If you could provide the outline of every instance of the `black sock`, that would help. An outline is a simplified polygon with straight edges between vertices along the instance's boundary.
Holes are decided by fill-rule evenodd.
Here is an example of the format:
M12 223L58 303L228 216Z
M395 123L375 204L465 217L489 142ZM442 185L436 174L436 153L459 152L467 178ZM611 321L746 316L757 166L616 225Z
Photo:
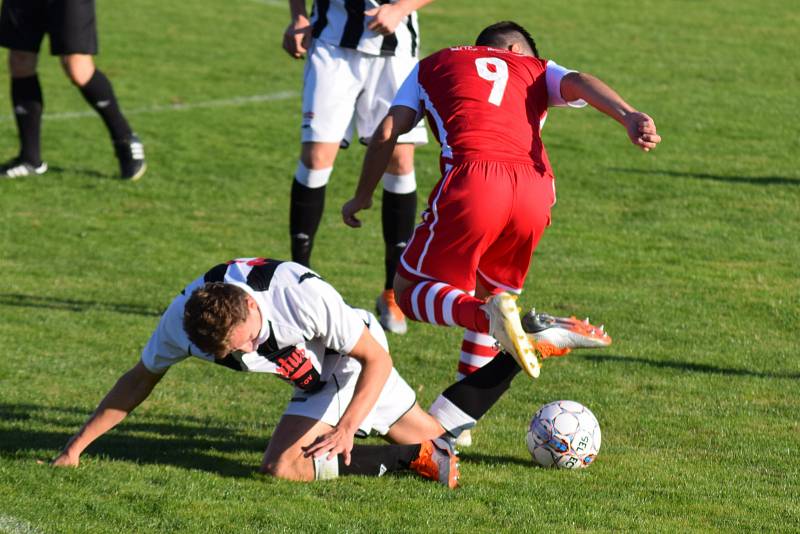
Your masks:
M87 83L79 88L86 101L96 110L103 120L114 143L126 142L130 139L132 131L127 121L120 111L111 83L108 79L99 69L95 69L94 74Z
M479 420L497 401L510 386L512 380L521 369L511 355L505 352L500 352L487 364L470 375L448 387L441 395L447 399L475 420Z
M11 92L12 104L17 124L20 143L20 156L22 160L35 166L39 166L41 162L40 140L41 128L41 120L43 108L43 97L38 77L35 73L33 76L21 78L11 78Z
M354 445L351 451L351 462L349 466L345 465L342 454L338 456L339 475L356 475L379 476L384 473L408 469L410 463L420 455L421 444L411 445Z
M393 193L383 190L382 213L383 236L385 245L385 289L392 288L397 265L408 241L413 234L417 205L417 196L416 191L405 194Z
M314 237L320 224L324 208L326 186L312 189L301 184L297 180L293 180L291 192L290 211L290 228L292 261L299 263L306 266L310 266L310 258Z

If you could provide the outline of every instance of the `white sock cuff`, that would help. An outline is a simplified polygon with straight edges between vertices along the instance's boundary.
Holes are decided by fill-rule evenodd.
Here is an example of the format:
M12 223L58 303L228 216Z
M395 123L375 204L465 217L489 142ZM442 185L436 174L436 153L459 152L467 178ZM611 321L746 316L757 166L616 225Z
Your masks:
M476 420L464 412L443 395L439 395L427 412L436 419L449 434L456 437L463 431L471 428L476 425Z
M338 478L339 474L338 461L338 455L334 456L331 460L326 459L328 455L327 453L322 456L313 458L313 462L315 475L315 480L329 480Z
M406 194L414 192L416 189L415 171L413 169L410 173L402 175L397 175L389 173L384 173L382 178L383 182L383 187L385 191L396 194Z
M302 161L299 161L295 172L295 180L306 187L314 189L325 186L328 182L333 169L333 166L325 169L309 169L304 165Z

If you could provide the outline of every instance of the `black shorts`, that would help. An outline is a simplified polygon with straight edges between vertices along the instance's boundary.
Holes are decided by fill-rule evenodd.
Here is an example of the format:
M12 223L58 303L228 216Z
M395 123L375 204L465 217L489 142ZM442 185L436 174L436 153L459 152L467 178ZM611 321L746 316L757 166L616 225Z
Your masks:
M0 13L0 45L10 49L38 53L44 35L48 33L50 40L51 55L86 54L96 55L98 50L94 0L3 0L2 9Z

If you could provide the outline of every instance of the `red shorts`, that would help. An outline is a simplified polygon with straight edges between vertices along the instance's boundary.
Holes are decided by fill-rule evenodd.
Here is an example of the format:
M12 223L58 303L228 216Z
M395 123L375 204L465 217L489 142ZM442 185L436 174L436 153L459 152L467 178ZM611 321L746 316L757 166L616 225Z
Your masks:
M401 258L397 273L410 280L435 279L467 291L474 290L478 275L489 290L495 288L517 293L521 291L529 268L532 254L550 220L550 209L555 200L553 177L540 175L531 164L485 161L468 161L447 167L445 173L430 195L427 208L422 215L422 221L417 227Z

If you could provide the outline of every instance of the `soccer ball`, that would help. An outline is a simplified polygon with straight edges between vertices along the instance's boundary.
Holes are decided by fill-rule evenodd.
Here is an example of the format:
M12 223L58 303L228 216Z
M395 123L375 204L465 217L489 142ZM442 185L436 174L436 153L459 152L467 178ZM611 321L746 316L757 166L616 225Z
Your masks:
M528 449L535 463L539 466L575 469L586 467L592 463L600 449L601 441L601 431L597 420L590 410L578 402L566 400L560 400L543 405L532 418L526 439Z

